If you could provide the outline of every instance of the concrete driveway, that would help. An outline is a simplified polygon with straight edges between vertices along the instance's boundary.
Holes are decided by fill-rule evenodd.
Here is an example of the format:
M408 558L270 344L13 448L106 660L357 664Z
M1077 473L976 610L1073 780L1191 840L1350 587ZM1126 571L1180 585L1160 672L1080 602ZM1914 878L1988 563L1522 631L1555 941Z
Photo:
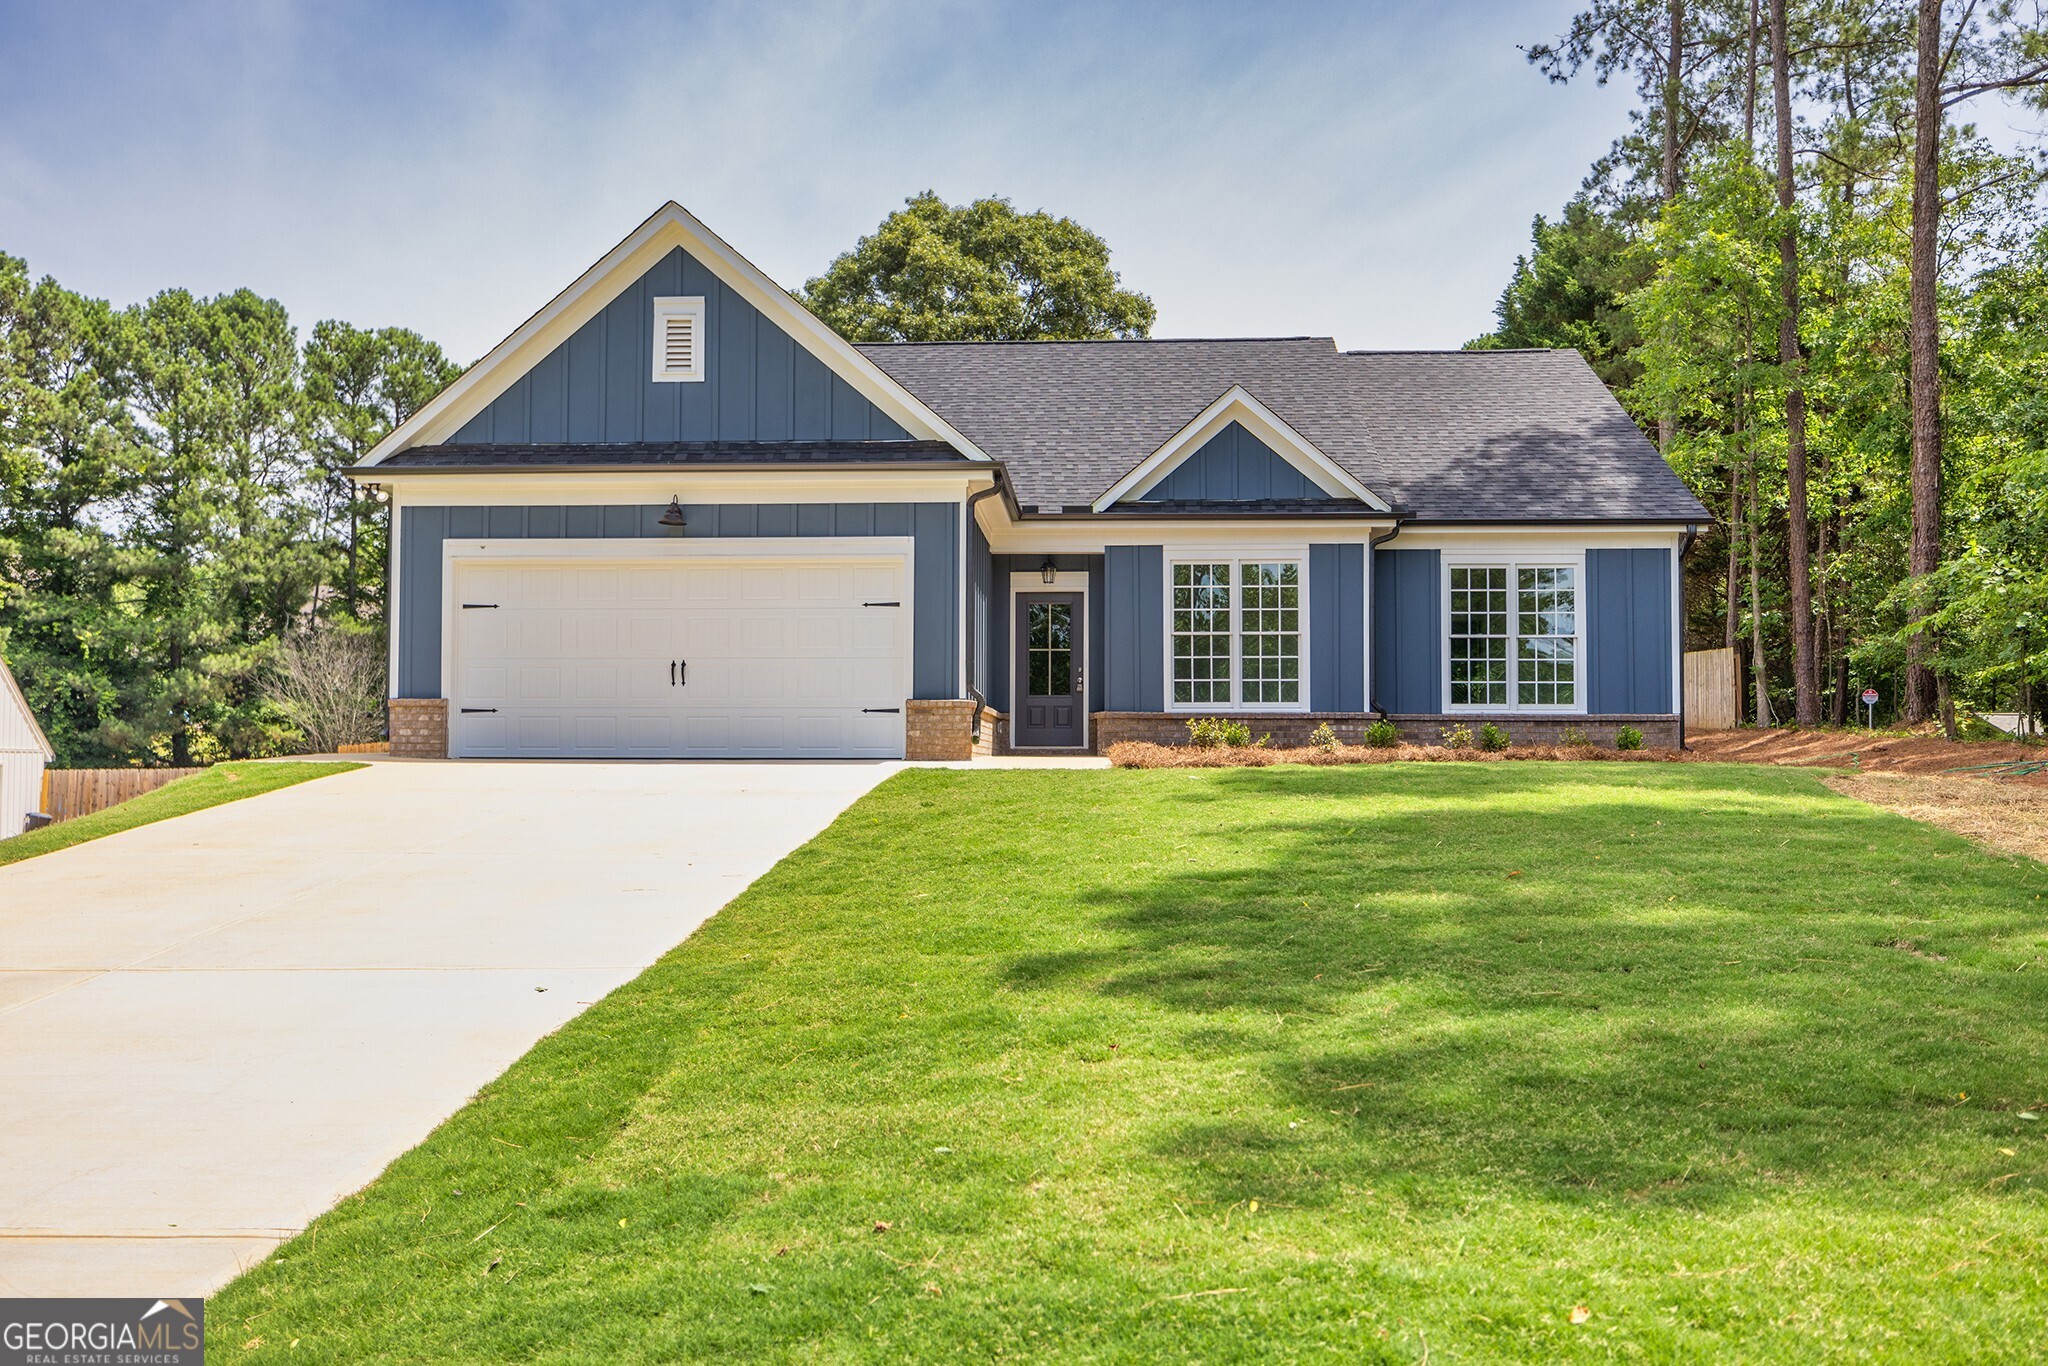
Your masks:
M633 977L898 766L878 763L385 763L0 867L0 1296L187 1296L207 1294L374 1176L549 1032Z

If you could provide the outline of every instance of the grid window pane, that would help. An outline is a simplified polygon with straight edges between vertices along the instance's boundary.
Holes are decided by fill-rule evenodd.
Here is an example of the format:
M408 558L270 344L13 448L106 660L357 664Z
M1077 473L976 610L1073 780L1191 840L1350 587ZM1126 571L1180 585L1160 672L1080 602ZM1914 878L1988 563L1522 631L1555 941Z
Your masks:
M1231 699L1231 598L1232 566L1228 563L1194 563L1173 565L1172 594L1173 699L1178 703L1228 704Z
M1293 703L1299 701L1300 611L1300 566L1292 562L1257 562L1241 565L1240 638L1242 699L1247 703Z
M1450 701L1453 705L1506 705L1508 701L1508 570L1503 566L1452 567L1449 641Z
M1039 697L1065 696L1072 693L1073 609L1069 602L1040 603L1030 603L1027 616L1028 694Z
M1544 706L1570 706L1576 702L1576 571L1569 567L1530 567L1517 570L1517 607L1516 694L1519 705Z

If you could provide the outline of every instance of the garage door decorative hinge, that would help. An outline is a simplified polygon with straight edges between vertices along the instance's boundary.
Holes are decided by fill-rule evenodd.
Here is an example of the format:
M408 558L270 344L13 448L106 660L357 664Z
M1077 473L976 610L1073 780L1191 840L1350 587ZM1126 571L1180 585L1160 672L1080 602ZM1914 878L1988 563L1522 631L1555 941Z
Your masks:
M866 601L861 604L865 607L901 607L901 601Z
M462 610L489 609L494 609L498 608L499 604L493 603L470 603L466 602L461 604Z
M494 708L486 708L464 707L460 709L461 714L496 713L498 709Z
M863 714L899 714L902 708L891 707L889 708L862 708Z

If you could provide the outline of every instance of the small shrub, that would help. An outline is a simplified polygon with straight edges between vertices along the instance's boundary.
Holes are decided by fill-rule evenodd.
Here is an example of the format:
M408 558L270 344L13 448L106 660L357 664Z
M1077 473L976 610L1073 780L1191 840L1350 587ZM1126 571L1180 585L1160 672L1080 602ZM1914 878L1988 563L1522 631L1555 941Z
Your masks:
M1318 725L1311 733L1307 740L1310 746L1333 754L1342 747L1342 742L1332 726L1327 721Z
M1963 714L1958 720L1957 729L1958 738L1964 741L1973 742L2004 740L2011 738L1975 713Z
M1441 733L1443 748L1458 750L1471 749L1474 743L1473 732L1462 723L1442 728Z
M1503 752L1511 746L1511 736L1491 722L1485 722L1477 733L1477 744L1479 749L1490 752Z
M1382 749L1395 747L1400 741L1399 729L1389 719L1381 718L1374 721L1365 729L1363 738L1366 746Z
M1204 749L1250 747L1253 743L1248 726L1242 722L1216 717L1191 718L1187 723L1191 746Z
M1561 733L1558 742L1559 746L1570 747L1583 747L1590 744L1589 737L1583 728L1574 725L1566 727Z
M1632 726L1623 725L1617 732L1615 739L1615 749L1623 751L1640 750L1644 744L1644 735L1640 730Z

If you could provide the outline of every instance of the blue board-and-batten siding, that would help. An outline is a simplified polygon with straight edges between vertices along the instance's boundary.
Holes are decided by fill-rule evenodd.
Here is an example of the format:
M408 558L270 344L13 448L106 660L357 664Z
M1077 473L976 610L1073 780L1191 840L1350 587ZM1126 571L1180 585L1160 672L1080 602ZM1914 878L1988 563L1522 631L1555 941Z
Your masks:
M1313 544L1309 547L1308 588L1309 701L1312 710L1357 712L1365 709L1365 547L1360 543Z
M913 540L913 693L918 699L955 697L959 648L960 508L954 503L685 504L686 537L822 537L911 536ZM576 505L572 506L404 507L399 511L398 697L433 698L444 696L441 664L443 542L448 539L641 538L670 536L657 522L665 508L651 505Z
M1587 550L1583 633L1585 642L1588 709L1592 712L1608 714L1671 714L1674 709L1673 667L1674 639L1671 551L1660 548Z
M1106 546L1101 614L1104 624L1108 676L1104 683L1103 707L1109 711L1162 711L1165 705L1164 668L1164 615L1163 547L1156 545Z
M907 432L680 247L669 253L461 428L451 440L462 443L604 443L678 441L905 440ZM704 297L705 379L701 382L656 382L652 379L653 299L665 296Z
M1374 552L1372 571L1372 684L1369 705L1390 713L1431 714L1443 711L1443 632L1439 551L1432 549L1379 549Z
M1179 500L1218 501L1273 499L1322 499L1330 495L1238 423L1233 422L1184 459L1136 502Z

